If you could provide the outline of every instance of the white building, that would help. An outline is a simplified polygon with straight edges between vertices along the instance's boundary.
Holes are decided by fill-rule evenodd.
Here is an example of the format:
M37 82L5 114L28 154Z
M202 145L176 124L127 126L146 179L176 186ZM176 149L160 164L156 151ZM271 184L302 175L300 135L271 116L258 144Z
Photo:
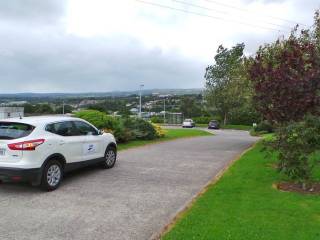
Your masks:
M9 102L5 105L10 106L19 106L29 103L26 101L11 101L13 102Z
M24 107L0 107L0 119L12 118L19 117L23 117L24 115Z
M138 114L139 110L136 108L131 108L130 111L132 114Z

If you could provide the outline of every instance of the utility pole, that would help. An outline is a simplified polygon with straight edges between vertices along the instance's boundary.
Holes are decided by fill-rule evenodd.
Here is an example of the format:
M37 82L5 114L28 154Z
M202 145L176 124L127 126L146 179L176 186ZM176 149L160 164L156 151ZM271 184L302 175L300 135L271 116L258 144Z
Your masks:
M139 107L139 116L141 119L142 115L142 89L144 86L142 83L140 86L140 99L139 104L140 102Z

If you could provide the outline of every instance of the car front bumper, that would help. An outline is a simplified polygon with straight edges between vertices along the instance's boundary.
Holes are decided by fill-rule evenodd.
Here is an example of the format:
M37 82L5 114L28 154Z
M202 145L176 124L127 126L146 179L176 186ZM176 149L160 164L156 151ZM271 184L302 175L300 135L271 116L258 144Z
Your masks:
M219 126L211 125L213 126L208 126L209 129L219 129Z
M39 168L28 169L14 168L0 167L0 182L21 182L19 181L26 182L39 182L41 178L41 169Z

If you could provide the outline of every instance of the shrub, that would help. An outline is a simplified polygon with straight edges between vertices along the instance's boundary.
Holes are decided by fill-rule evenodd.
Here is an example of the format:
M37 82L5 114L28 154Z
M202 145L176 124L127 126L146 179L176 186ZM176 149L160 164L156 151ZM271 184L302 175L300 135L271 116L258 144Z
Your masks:
M105 113L95 110L85 110L83 111L77 112L75 115L76 117L81 118L89 122L95 126L100 129L109 129L114 130L117 126L119 124L114 117L110 116L109 116Z
M109 132L113 134L118 142L126 142L132 139L132 134L131 132L126 130L121 119L110 116L109 117L106 113L95 110L85 110L76 113L75 116L83 119L89 122L97 127L97 128L102 129L106 132Z
M120 143L127 142L133 140L151 140L160 137L164 136L164 132L160 126L154 125L142 119L138 118L118 118L110 116L105 113L95 110L86 110L78 112L75 116L83 119L89 122L97 127L97 128L102 129L107 132L113 133L116 139Z
M244 107L235 109L230 112L229 120L229 124L234 125L251 125L256 122L259 122L260 120L260 115L256 112L254 108L247 106L249 107Z
M263 121L259 123L254 129L255 132L260 132L260 133L262 132L267 133L271 133L275 130L273 130L273 126L267 121Z
M313 181L313 170L316 165L320 163L320 155L316 154L320 147L320 122L319 117L308 115L310 116L305 117L303 121L298 122L294 122L277 130L275 139L266 143L271 150L277 150L279 163L278 166L279 170L287 175L291 179L299 182L303 184L304 188Z
M202 117L196 117L192 118L195 122L197 124L207 124L212 120L217 120L217 116L216 118L212 117L204 116L200 116Z
M156 116L152 116L154 117L151 117L151 122L154 123L163 123L164 122L163 117Z
M115 119L117 123L112 131L118 143L124 143L130 141L132 138L133 140L133 133L127 129L125 127L122 118L115 118Z
M136 140L134 139L145 140L151 140L157 138L157 134L155 129L151 123L140 118L126 118L124 119L123 120L123 124L125 128L129 130L132 134L132 138L129 140Z
M165 136L166 131L159 125L152 123L152 125L156 132L157 137L158 137L160 138Z

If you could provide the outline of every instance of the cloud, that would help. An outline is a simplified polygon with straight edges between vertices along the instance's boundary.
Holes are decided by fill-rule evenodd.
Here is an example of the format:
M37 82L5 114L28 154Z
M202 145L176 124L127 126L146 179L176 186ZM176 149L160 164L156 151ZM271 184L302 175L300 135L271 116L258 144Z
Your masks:
M243 2L247 4L248 3L258 3L269 4L276 3L278 3L276 4L285 2L288 0L243 0Z
M64 15L65 9L64 0L46 0L42 1L36 0L11 0L9 1L0 1L0 18L1 20L17 22L26 22L30 23L31 22L39 24L49 23L53 23L57 21L61 17Z
M144 83L147 88L187 88L198 87L202 80L205 64L182 56L176 53L166 53L156 48L148 49L134 39L102 38L86 39L73 36L56 36L48 34L42 41L37 35L23 39L25 43L22 47L18 42L12 41L6 52L0 53L0 72L1 92L72 92L95 91L128 90L136 89L139 84ZM22 39L23 36L16 35L16 39Z
M184 88L203 87L204 83L203 77L206 66L212 63L217 47L221 44L230 47L240 42L245 42L247 54L252 54L261 44L275 40L280 33L263 28L271 25L261 22L260 15L266 14L281 18L291 19L311 25L314 11L319 4L317 0L300 1L296 0L273 1L261 0L234 0L232 4L249 10L250 14L225 7L222 11L229 11L230 15L223 15L224 18L236 20L231 22L193 15L138 3L132 0L125 0L112 2L103 0L12 0L0 2L0 92L69 92L131 90L135 89L143 82L147 88ZM290 23L267 17L262 19L291 27ZM222 9L222 5L207 4L203 1L203 5L211 8ZM260 26L256 27L235 23L239 20ZM172 4L171 0L158 0L165 5ZM214 12L203 11L213 16L221 16ZM186 6L182 9L196 10ZM196 5L200 2L191 1ZM175 3L175 8L180 5Z

